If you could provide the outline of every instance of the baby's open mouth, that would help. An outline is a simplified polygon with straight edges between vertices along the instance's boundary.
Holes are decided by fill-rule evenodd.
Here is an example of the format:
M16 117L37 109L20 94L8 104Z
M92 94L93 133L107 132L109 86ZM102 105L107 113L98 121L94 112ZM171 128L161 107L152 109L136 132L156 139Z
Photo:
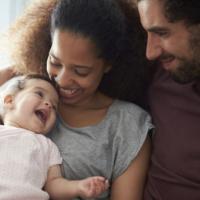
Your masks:
M36 116L41 120L39 121L43 121L41 122L45 124L47 120L47 112L45 110L41 109L40 110L36 110L35 112Z

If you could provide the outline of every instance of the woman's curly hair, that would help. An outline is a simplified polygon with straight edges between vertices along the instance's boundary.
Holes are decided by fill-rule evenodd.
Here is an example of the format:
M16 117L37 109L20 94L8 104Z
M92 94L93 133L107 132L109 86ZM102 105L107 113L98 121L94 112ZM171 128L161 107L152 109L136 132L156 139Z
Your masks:
M4 47L10 56L14 64L15 70L23 74L30 73L46 73L46 62L51 44L50 29L50 20L52 11L58 1L59 0L35 0L30 4L21 16L17 18L17 19L11 26L6 34L6 37L3 37L4 41L6 38L6 44Z
M153 73L150 68L145 56L146 36L140 22L135 3L131 0L115 0L121 8L121 10L125 17L126 29L128 40L121 44L126 47L131 46L124 51L123 48L112 65L115 70L111 70L112 72L104 76L99 89L105 94L111 97L129 101L136 103L144 107L146 99L147 88L149 85L149 81ZM46 74L46 63L51 44L51 17L54 9L60 0L34 0L32 4L26 9L22 16L20 16L10 28L7 35L9 50L16 71L23 74L32 73L37 73Z

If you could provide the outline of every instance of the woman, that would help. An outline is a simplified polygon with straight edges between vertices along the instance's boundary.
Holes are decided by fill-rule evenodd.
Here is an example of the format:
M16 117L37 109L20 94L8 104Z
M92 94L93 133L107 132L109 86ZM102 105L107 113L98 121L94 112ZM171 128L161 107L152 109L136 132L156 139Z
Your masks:
M50 133L50 137L58 146L64 161L64 169L66 177L72 179L80 179L94 175L100 175L105 177L110 181L111 188L97 199L124 199L129 200L138 199L142 199L143 192L150 151L149 145L148 132L152 127L149 115L143 110L134 104L116 99L130 100L137 102L144 87L140 86L144 68L141 66L146 63L139 59L144 58L143 43L137 42L141 40L139 34L142 33L135 10L128 1L121 0L60 0L53 11L51 18L51 36L52 44L48 55L47 64L47 68L42 67L37 71L45 73L45 68L50 77L53 77L60 86L60 101L58 119L54 130ZM29 69L34 70L31 65L24 65L24 69Z

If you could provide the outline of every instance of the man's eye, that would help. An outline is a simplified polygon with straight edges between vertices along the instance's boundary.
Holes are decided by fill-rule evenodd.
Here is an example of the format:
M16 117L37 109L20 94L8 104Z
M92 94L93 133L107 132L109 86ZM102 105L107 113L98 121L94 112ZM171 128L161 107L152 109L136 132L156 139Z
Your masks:
M157 36L158 35L162 37L166 37L170 34L168 32L164 31L159 31L161 32L157 32Z
M40 91L35 91L35 92L38 96L43 97L44 96L42 92Z

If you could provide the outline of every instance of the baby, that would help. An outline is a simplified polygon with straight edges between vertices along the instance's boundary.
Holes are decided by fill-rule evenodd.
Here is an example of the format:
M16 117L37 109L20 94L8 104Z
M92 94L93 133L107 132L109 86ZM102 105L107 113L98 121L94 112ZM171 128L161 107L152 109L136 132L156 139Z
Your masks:
M29 75L15 81L15 84L2 97L3 108L1 112L1 118L3 125L0 125L0 196L0 200L46 200L50 198L53 199L72 199L76 197L80 197L84 199L97 197L109 187L108 182L104 177L98 176L91 177L81 180L74 180L72 181L64 179L62 176L60 164L62 163L62 159L56 146L51 140L44 136L46 134L50 131L54 124L56 119L56 113L58 101L58 95L55 84L49 78L39 75Z

